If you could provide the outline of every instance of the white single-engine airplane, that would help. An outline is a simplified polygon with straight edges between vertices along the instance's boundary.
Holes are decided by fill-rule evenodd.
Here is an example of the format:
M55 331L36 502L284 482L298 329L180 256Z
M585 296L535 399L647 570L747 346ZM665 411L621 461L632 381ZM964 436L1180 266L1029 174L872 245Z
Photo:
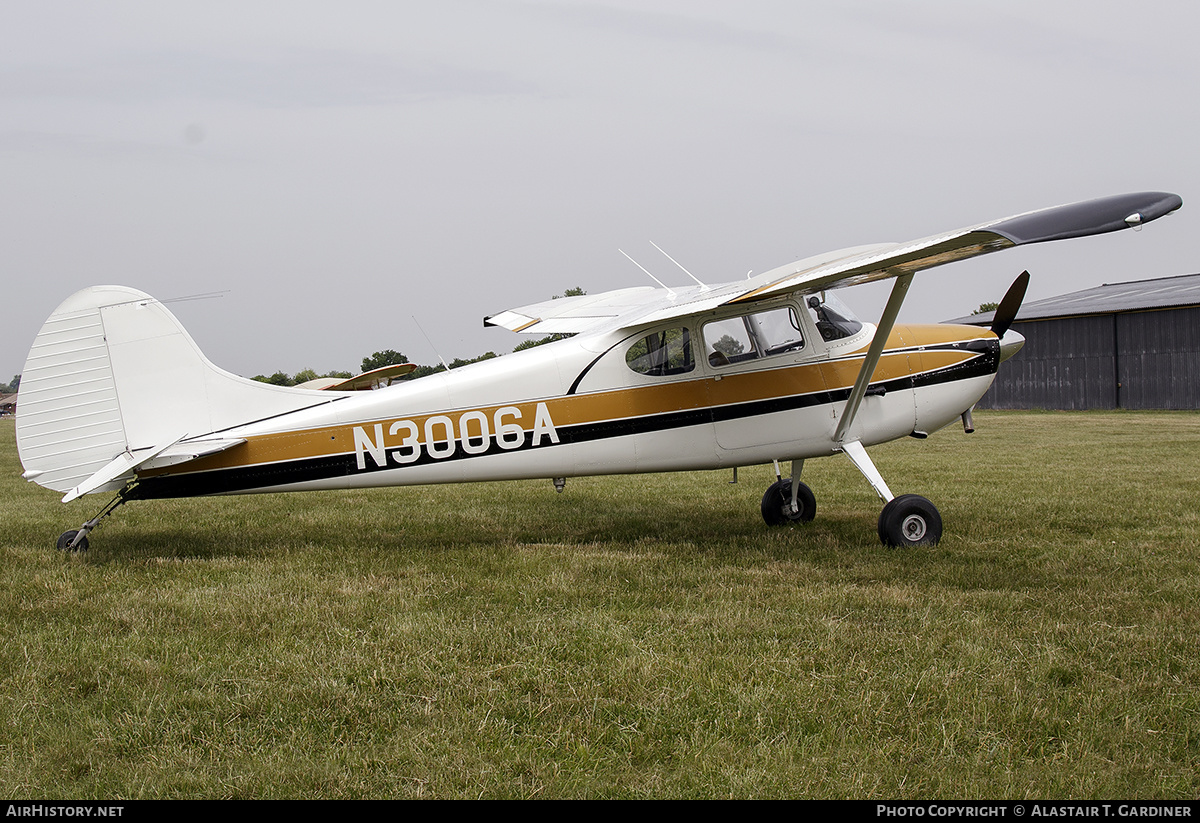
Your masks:
M164 304L131 287L97 286L73 294L52 313L33 343L23 374L15 431L25 478L74 499L94 492L118 492L97 516L58 538L59 549L86 550L90 532L123 501L171 497L538 478L551 478L558 489L572 476L734 468L775 462L777 481L766 490L760 511L768 524L808 521L815 515L815 496L799 479L806 458L845 453L885 503L877 528L885 545L935 544L943 531L940 515L927 499L914 495L893 496L864 447L907 436L922 438L959 418L970 431L970 411L1024 338L1010 330L1029 276L1020 276L996 311L993 327L895 324L915 271L1011 247L1137 227L1182 207L1178 195L1148 191L1035 211L907 243L858 247L813 257L737 282L680 289L645 287L550 300L486 317L484 323L518 332L573 335L556 342L372 391L355 391L353 382L331 390L277 387L235 376L211 364ZM860 323L825 290L890 278L896 280L878 325ZM782 479L778 464L789 461L792 477Z

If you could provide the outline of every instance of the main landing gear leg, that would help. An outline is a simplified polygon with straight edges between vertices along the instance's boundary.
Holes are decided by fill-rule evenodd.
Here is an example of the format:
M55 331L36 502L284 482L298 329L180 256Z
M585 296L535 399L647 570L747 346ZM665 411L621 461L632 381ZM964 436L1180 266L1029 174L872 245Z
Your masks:
M85 523L77 530L69 530L60 535L56 545L57 549L73 552L86 552L89 546L88 537L89 533L96 528L103 519L108 516L125 501L132 485L121 490L114 499L107 504L95 517Z
M936 545L942 534L942 520L935 506L926 498L912 494L893 496L859 440L842 444L842 450L867 479L885 504L878 522L878 534L883 544L893 547L906 547L918 545Z
M771 526L810 521L815 517L816 509L815 495L807 485L799 481L804 460L792 461L792 478L782 479L777 460L775 464L777 481L768 488L762 500L761 511L764 521Z

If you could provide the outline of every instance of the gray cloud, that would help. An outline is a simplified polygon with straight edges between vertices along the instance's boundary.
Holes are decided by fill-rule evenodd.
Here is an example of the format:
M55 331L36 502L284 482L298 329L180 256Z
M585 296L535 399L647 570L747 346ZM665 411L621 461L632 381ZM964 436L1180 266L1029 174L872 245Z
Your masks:
M97 60L72 66L0 66L0 99L82 101L92 104L147 105L185 101L215 101L261 107L342 107L398 104L420 99L529 93L529 86L499 72L425 62L418 64L401 59L331 50L308 49L284 51L271 56L233 56L207 53L151 52Z

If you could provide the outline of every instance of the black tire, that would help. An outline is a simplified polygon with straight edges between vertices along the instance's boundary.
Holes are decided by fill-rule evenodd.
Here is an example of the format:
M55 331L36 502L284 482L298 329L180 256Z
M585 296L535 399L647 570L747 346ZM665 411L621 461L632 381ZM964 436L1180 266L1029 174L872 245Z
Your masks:
M84 552L88 550L88 540L86 536L81 539L78 545L71 549L70 545L78 533L78 530L70 530L60 535L57 541L56 548L60 550L68 550L80 552Z
M918 495L909 494L897 497L886 504L879 518L878 531L881 541L888 547L908 547L920 545L936 545L942 536L943 526L941 517L935 506L927 499Z
M816 511L815 495L807 485L802 482L798 482L797 499L798 512L791 512L791 479L782 479L771 485L763 496L761 510L764 521L771 527L791 523L808 522L814 519Z

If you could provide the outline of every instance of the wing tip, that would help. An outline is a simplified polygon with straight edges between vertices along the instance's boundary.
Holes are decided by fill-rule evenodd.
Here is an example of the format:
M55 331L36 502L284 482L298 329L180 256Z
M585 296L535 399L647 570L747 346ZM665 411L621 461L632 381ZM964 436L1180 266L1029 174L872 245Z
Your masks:
M988 231L1002 236L1018 245L1022 245L1101 234L1139 226L1175 212L1183 206L1183 199L1177 194L1166 192L1138 192L1111 196L1049 208L1005 219L984 227Z

